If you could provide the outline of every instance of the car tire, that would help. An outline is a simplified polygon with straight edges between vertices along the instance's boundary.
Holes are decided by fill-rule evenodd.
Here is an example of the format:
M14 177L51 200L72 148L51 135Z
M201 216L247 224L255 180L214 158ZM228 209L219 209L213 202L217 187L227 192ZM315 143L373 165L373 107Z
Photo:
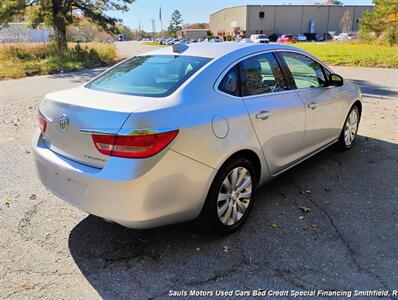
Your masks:
M199 219L202 225L210 226L212 230L220 234L224 235L232 233L239 229L243 224L249 215L253 205L254 199L253 194L257 185L259 176L253 164L249 159L242 157L235 157L225 163L223 167L218 172L214 179L207 196L203 210ZM228 181L230 185L228 188Z
M345 151L350 150L353 146L356 139L358 128L359 128L360 118L361 117L359 107L355 104L351 109L346 118L340 135L338 141L338 148L343 151Z

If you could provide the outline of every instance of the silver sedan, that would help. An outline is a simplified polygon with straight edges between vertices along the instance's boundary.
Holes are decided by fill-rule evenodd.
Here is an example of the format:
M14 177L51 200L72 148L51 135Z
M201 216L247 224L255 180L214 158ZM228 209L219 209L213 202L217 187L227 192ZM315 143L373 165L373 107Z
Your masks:
M128 59L113 67L81 87L47 95L39 107L39 127L34 136L33 143L38 175L42 183L57 196L87 212L131 228L147 228L199 218L220 233L230 233L239 228L248 217L255 198L253 194L258 186L325 148L336 143L343 150L351 149L355 140L362 111L361 93L358 87L334 73L316 58L297 48L275 44L211 43L178 44Z

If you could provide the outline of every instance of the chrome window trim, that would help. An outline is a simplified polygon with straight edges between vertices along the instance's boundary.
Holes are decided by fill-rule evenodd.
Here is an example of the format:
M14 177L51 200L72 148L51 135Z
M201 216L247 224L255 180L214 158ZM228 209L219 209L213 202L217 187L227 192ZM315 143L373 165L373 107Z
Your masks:
M221 82L224 77L234 66L238 64L244 60L258 55L277 52L288 52L300 54L319 63L322 67L328 70L329 72L334 73L330 68L325 65L318 59L306 53L297 50L291 49L270 49L266 50L263 50L252 53L240 58L229 65L219 76L213 86L214 90L218 93L237 99L242 100L249 99L257 97L263 97L269 95L275 95L298 91L312 90L320 88L324 88L326 87L321 87L301 89L295 88L296 89L291 89L284 91L267 93L255 95L245 96L238 96L232 95L222 91L218 88Z

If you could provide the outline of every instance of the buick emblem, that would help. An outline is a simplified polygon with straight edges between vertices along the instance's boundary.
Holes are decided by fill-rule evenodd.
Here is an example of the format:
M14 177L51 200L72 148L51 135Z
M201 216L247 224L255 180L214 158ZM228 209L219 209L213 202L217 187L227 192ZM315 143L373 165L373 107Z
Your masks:
M69 117L65 114L63 114L60 118L59 122L60 128L64 131L69 128Z

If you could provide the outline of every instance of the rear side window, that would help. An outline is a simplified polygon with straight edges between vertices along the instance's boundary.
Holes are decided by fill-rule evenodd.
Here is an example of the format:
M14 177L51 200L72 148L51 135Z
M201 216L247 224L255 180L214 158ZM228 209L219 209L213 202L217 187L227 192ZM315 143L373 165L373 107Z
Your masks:
M228 72L224 77L220 83L219 87L219 91L220 90L228 94L235 96L240 96L240 87L239 70L237 65L228 71Z
M324 74L322 66L319 63L308 57L300 54L294 53L289 53L281 53L291 73L297 88L298 89L313 88L320 87L324 87L328 84Z
M288 89L282 73L272 53L266 53L246 59L241 64L242 72L244 80L243 91L243 96L259 95L264 94L283 91Z
M135 57L126 61L107 72L90 83L86 86L87 88L122 94L156 97L163 97L169 95L174 91L191 76L209 61L209 58L178 55L154 55L152 56L141 56Z

